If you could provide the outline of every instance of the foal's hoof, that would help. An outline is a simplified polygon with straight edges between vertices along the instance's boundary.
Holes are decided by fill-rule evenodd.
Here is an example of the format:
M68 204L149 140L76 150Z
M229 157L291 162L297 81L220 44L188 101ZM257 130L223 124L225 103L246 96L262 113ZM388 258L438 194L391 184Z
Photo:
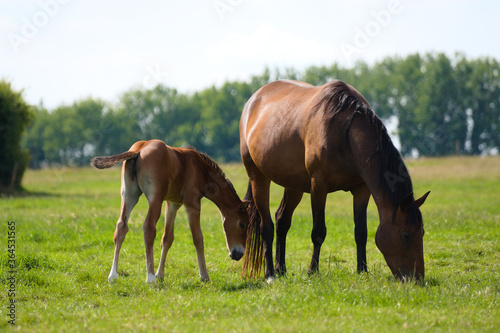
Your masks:
M275 278L274 276L270 276L266 278L266 282L269 284L271 284L275 282Z
M118 279L118 274L109 273L111 274L108 277L108 281L109 283L113 283L117 281Z
M147 277L146 282L149 283L156 283L156 276L153 274L148 274Z

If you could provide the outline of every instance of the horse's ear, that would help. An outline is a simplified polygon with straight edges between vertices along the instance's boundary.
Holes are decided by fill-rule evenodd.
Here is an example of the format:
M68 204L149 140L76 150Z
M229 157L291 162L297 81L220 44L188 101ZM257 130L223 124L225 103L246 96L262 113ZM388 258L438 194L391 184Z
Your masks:
M426 193L420 198L416 200L417 207L419 207L423 205L426 199L430 192L429 190L427 193Z
M240 204L239 209L241 211L243 211L247 209L250 203L250 201L244 201Z
M413 192L412 192L406 196L402 201L400 205L400 209L403 211L404 211L408 210L409 206L414 202Z

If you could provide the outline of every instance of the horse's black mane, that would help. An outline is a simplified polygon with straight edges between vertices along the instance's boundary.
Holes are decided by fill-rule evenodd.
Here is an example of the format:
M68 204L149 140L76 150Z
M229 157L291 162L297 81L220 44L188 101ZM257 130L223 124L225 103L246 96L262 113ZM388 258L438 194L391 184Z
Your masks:
M412 183L407 169L399 152L395 147L391 140L386 128L367 102L360 94L347 84L341 81L332 81L323 87L322 95L316 105L316 109L324 108L323 120L328 127L335 121L337 115L343 112L351 112L344 124L344 141L347 145L348 139L348 131L355 117L363 117L374 131L377 139L377 149L370 157L366 163L368 164L375 160L379 161L377 181L379 186L382 187L385 194L394 206L398 208L404 198L413 193ZM419 223L420 219L409 218L408 223L412 224Z
M347 138L347 132L355 116L361 114L365 116L372 126L375 119L378 119L375 114L366 101L360 99L353 90L347 84L339 80L335 80L323 86L322 93L320 98L316 105L316 108L324 107L323 121L329 126L332 124L338 114L344 111L351 110L352 112L345 125L345 134Z
M227 184L233 193L237 196L239 196L238 195L231 181L227 178L225 174L218 164L208 155L205 153L198 151L193 147L189 147L189 148L194 150L207 164L227 182Z

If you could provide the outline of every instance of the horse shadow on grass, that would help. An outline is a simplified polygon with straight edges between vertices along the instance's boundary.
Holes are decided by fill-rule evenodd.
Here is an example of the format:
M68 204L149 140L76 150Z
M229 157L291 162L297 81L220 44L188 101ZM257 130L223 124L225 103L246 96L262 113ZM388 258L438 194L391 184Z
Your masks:
M263 281L240 281L242 282L223 284L216 287L221 291L228 292L238 292L244 290L253 290L262 289L263 285Z

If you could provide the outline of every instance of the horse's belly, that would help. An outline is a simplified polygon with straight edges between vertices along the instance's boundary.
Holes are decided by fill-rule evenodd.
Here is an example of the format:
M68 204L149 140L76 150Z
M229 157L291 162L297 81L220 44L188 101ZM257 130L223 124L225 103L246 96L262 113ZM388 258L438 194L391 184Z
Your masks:
M302 192L310 193L311 185L311 180L308 174L299 173L295 174L282 174L280 173L272 174L272 170L270 170L271 175L270 179L277 184L286 188L287 188Z
M311 177L308 171L304 168L287 168L286 165L294 165L295 161L283 160L281 166L264 164L258 165L259 169L272 181L277 184L284 187L306 193L310 193L311 189ZM341 190L345 191L349 191L363 183L363 179L358 175L345 169L344 170L336 169L334 166L322 175L322 182L328 192L333 192Z
M281 186L303 192L310 192L310 178L305 165L304 152L304 147L302 141L292 142L291 144L270 143L262 144L257 143L249 147L250 153L253 161L259 170L272 181Z
M321 163L315 166L311 165L306 165L307 161L304 145L302 141L296 141L292 140L293 144L276 144L271 145L266 149L261 145L254 149L250 149L253 161L260 171L272 181L277 184L284 187L303 192L310 193L311 187L311 176L320 177L328 192L332 192L340 190L349 191L363 182L361 176L356 172L356 168L345 161L341 162L336 159L331 159L327 165Z

